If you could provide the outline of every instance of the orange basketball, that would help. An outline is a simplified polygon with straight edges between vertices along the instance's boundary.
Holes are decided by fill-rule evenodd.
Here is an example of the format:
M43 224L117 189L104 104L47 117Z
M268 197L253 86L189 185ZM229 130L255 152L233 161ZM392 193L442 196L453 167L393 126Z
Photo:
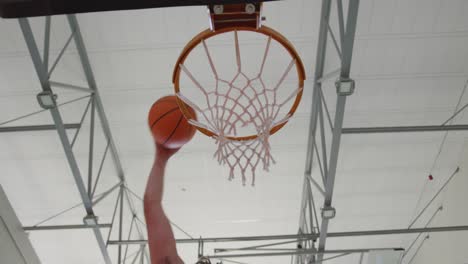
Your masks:
M193 126L189 124L187 120L183 115L178 106L176 96L166 96L157 100L152 106L149 112L148 123L154 138L158 144L162 145L167 148L174 149L182 147L185 144L194 136L196 130ZM193 109L187 106L192 116L196 116Z

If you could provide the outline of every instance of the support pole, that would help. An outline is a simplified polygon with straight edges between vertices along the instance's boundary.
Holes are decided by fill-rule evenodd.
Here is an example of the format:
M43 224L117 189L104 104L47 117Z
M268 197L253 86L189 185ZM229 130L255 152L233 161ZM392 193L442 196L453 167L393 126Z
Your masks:
M119 233L118 238L119 236L119 240L121 240L123 236L123 203L124 189L122 185L121 184L120 191L120 200L119 219ZM120 244L118 247L118 264L121 264L122 262L122 247Z
M18 126L4 127L0 127L0 133L19 132L26 132L39 131L56 130L56 125L32 125L28 126ZM74 123L72 124L65 124L63 125L65 129L79 129L81 125L78 123Z
M54 81L50 81L50 85L53 87L61 88L66 89L83 92L88 93L93 93L93 90L92 90L88 88L75 85L59 82Z
M94 226L84 225L53 225L51 226L29 226L23 227L24 232L25 231L40 231L59 230L68 230L83 229L87 229L94 228ZM100 228L110 228L112 224L108 223L110 224L98 224L97 227Z
M44 67L47 71L48 67L49 59L50 45L50 41L51 21L51 16L46 16L45 19L45 24L44 41L43 60Z
M333 135L330 154L330 159L328 176L326 180L325 191L325 198L323 208L332 208L332 202L336 172L341 138L341 128L343 123L345 106L346 102L346 96L338 95L335 118L334 126ZM322 219L320 230L321 230L320 235L318 250L323 252L325 249L325 243L327 236L329 220L331 219L321 217ZM324 255L320 254L319 253L318 258L318 262L319 264Z
M95 103L94 96L92 96L90 100L91 100L90 124L89 140L89 144L88 165L88 184L87 188L88 192L88 196L92 199L92 194L93 174L93 168L94 170L93 164L94 158L93 160L94 154L94 142L95 128L94 130L95 122Z
M327 237L333 238L367 236L388 235L402 235L409 234L430 233L445 232L468 231L468 225L464 225L460 226L431 227L425 228L415 228L409 229L405 228L401 229L375 230L356 231L348 232L332 232L327 234ZM254 241L277 240L290 240L294 239L301 240L311 240L319 238L320 234L309 233L311 234L300 234L282 235L260 236L234 237L197 238L191 239L176 239L176 242L181 244L194 243L198 243L202 241L205 243L220 243L231 242ZM146 244L148 240L136 240L118 241L112 240L107 244L112 245L139 244Z
M322 0L322 5L320 21L320 27L316 59L313 88L311 111L311 115L309 123L309 133L307 147L306 162L304 174L303 186L299 220L299 234L302 233L305 227L307 215L305 213L303 209L304 208L313 201L309 201L311 197L308 193L310 186L309 178L315 184L320 191L321 189L312 177L312 168L314 152L316 145L316 134L319 108L318 107L321 102L319 93L322 83L318 81L322 78L325 64L325 56L327 45L328 27L331 5L331 1L327 0ZM315 256L314 254L310 260L315 261ZM296 258L296 263L298 263L300 259ZM302 242L300 244L302 247Z
M105 113L103 104L99 93L90 62L78 21L75 15L66 15L71 32L73 32L75 45L77 49L81 64L83 70L89 87L94 92L94 101L97 115L98 115L102 129L107 141L115 170L119 179L122 183L124 188L126 181L122 165L110 127L109 122ZM129 210L134 215L138 215L133 204L127 196L126 198ZM136 224L136 229L138 233L139 237L143 238L144 236L140 228ZM147 256L147 251L141 253Z
M343 134L363 134L384 133L398 133L421 132L432 132L455 131L464 131L468 130L468 125L444 125L442 126L438 125L433 126L405 126L383 127L365 127L347 128L343 128L342 131Z
M243 254L239 254L217 255L207 256L207 258L230 258L251 257L279 256L300 255L308 255L331 254L347 254L360 253L367 252L375 250L388 250L401 251L405 249L399 248L367 248L365 249L348 249L328 250L320 253L313 250L294 250L283 252L275 252L261 253ZM318 263L320 262L315 262Z
M357 19L359 4L359 0L349 0L349 4L347 9L348 13L346 19L346 24L344 24L344 17L341 2L339 2L338 9L339 22L341 39L341 50L342 54L341 58L341 70L338 82L346 80L349 80L353 51ZM332 208L332 200L339 153L344 116L347 94L343 94L341 91L337 91L337 100L335 114L335 119L333 127L333 134L331 146L328 173L325 186L325 194L323 208L325 209ZM324 252L325 250L329 222L330 218L326 217L322 217L322 221L320 231L320 236L318 248L318 252ZM323 254L319 253L317 256L317 263L322 263L323 258Z
M96 110L98 115L101 121L102 128L106 137L109 142L110 146L111 155L113 159L119 179L124 181L124 174L123 169L117 150L115 143L113 139L108 120L107 119L97 86L91 66L85 46L78 23L75 15L66 15L70 26L71 31L74 32L74 39L75 43L82 66L84 72L89 86L91 90L95 93L94 100L95 98Z

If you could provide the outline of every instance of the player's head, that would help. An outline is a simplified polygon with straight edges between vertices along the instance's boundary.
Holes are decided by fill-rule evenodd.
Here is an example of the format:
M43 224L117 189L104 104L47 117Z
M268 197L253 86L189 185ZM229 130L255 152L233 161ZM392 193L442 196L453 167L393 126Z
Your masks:
M197 260L196 264L211 264L211 262L208 258L204 257L200 257L198 261Z

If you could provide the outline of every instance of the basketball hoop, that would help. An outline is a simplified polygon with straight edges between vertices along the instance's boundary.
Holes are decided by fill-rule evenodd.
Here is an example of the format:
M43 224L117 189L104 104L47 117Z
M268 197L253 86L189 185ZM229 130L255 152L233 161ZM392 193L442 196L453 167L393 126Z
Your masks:
M267 172L270 165L275 162L271 154L270 137L284 126L294 114L301 100L305 77L304 67L298 54L290 42L278 32L268 27L260 25L259 12L252 12L253 6L234 5L238 10L245 10L237 26L233 26L233 6L211 7L213 30L209 29L198 34L184 48L176 64L173 77L174 88L182 112L189 122L204 134L215 139L218 147L214 155L220 164L228 165L230 169L229 180L233 179L236 170L242 174L242 184L246 184L246 174L252 175L252 186L255 182L255 170L260 163ZM260 46L259 52L243 55L240 48L244 39L248 45ZM219 10L230 10L226 20ZM189 111L189 107L195 110L197 118ZM232 52L227 53L223 48L227 49L232 48ZM231 56L232 66L228 63ZM225 27L224 21L230 25ZM216 47L210 50L212 44ZM222 21L216 20L217 16ZM213 10L217 10L215 15Z

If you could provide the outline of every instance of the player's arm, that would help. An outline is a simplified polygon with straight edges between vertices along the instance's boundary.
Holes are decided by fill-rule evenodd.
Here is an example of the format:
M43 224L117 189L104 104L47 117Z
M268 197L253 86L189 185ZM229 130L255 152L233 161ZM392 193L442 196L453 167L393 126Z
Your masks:
M165 167L169 159L178 149L166 149L158 145L156 147L157 151L155 160L148 179L144 197L144 210L148 233L148 242L152 264L184 264L177 253L175 239L169 221L164 212L162 205L163 188L164 182Z

